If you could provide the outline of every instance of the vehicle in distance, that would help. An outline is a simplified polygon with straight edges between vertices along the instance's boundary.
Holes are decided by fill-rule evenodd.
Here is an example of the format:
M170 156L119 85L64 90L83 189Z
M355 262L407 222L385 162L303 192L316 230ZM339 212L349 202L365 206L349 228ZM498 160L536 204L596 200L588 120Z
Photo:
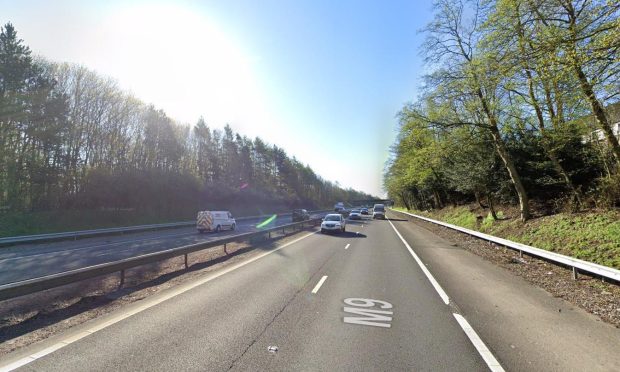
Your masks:
M294 209L292 212L292 221L295 222L303 221L308 220L310 219L310 215L308 211L304 209Z
M362 209L361 207L360 213L363 215L369 215L369 211L368 208L364 207Z
M375 204L373 208L373 216L372 214L373 219L385 219L385 206L382 204Z
M350 213L348 218L352 220L361 220L362 218L361 211L357 209L352 209Z
M342 202L337 202L334 206L334 211L336 212L340 212L345 209L344 203Z
M346 221L341 214L327 214L321 224L321 233L332 232L346 232Z
M209 231L213 231L218 232L224 229L235 230L236 226L236 222L232 215L229 211L199 211L197 217L197 224L196 226L199 233L203 233Z

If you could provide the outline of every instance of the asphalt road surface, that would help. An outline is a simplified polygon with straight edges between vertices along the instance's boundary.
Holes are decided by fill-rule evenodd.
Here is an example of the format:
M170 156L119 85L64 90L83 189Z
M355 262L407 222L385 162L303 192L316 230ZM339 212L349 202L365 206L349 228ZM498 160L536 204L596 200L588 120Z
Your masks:
M244 261L224 267L193 282L181 285L128 306L1 360L0 366L30 370L77 371L141 370L158 371L181 370L211 371L234 370L310 370L431 371L538 370L618 370L620 363L617 348L620 343L618 330L577 309L567 309L558 316L557 307L567 305L483 260L446 242L410 222L395 217L390 221L361 221L348 224L346 233L333 235L308 234L275 249L255 252Z
M235 234L257 231L256 226L262 220L239 220L235 231L226 230L219 233L211 233L199 234L194 227L187 227L100 237L82 239L74 241L62 241L13 246L0 249L0 285L70 270L118 260L144 254L196 243L213 240ZM290 216L277 218L266 227L270 227L292 223Z

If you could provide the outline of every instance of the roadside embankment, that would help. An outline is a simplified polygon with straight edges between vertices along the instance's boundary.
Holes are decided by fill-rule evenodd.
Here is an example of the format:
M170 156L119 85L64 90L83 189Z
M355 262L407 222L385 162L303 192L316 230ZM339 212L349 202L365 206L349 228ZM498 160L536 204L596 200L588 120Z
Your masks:
M410 211L410 212L495 236L588 261L615 268L620 269L620 211L592 211L577 213L563 213L535 218L525 223L521 222L518 217L518 211L511 207L497 207L498 220L494 220L488 210L470 206L460 206L431 211ZM405 211L405 209L395 208Z

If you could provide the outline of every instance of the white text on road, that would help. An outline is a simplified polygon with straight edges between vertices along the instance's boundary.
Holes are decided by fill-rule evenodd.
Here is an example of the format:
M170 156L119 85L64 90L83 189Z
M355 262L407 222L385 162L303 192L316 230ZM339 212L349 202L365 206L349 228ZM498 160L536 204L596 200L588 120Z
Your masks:
M371 326L379 327L390 328L392 319L393 311L387 310L381 310L369 309L367 308L377 306L382 309L392 309L393 307L391 303L385 301L361 298L348 298L344 300L346 305L351 305L343 308L344 312L352 314L361 315L361 317L344 317L343 321L346 323Z

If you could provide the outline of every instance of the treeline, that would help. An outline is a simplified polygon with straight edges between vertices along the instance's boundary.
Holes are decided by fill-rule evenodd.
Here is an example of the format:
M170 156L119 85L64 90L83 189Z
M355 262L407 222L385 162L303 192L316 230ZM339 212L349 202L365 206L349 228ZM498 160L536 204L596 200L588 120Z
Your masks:
M311 208L330 205L336 200L360 199L369 196L322 179L308 166L287 155L283 149L268 144L259 138L251 139L236 133L227 125L223 131L210 128L202 118L192 127L176 123L165 112L143 102L119 88L114 80L103 77L85 67L33 58L29 49L17 36L13 26L7 23L0 32L0 207L14 211L27 211L81 209L132 209L158 211L169 214L192 213L201 208L249 209L269 211L297 206Z
M530 219L532 204L550 211L596 207L611 207L620 204L620 149L617 124L620 120L620 20L620 2L605 0L494 0L474 1L440 0L434 3L434 18L424 30L426 39L423 50L428 70L420 97L399 112L400 131L384 175L384 184L390 196L408 208L427 209L477 200L482 207L489 207L494 216L493 203L519 203L522 220Z

